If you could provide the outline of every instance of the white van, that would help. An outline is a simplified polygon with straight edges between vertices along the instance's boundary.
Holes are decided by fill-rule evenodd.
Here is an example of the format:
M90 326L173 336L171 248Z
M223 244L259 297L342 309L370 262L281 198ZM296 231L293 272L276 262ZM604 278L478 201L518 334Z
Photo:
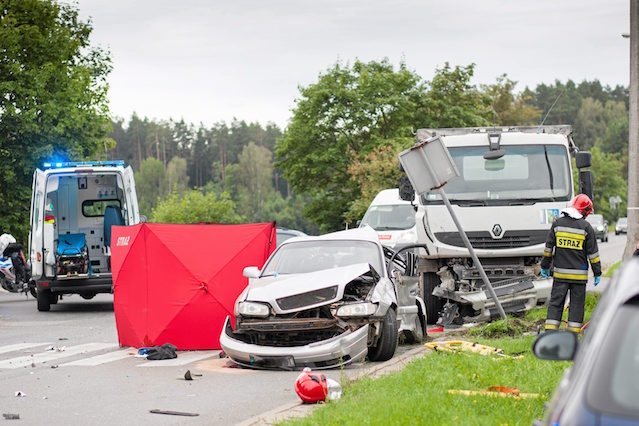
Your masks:
M415 208L410 202L400 199L398 188L384 189L377 194L369 207L360 223L359 227L370 226L375 229L382 244L395 250L397 250L407 245L417 243L417 238L415 222Z
M45 163L43 169L36 169L33 179L30 220L29 253L32 281L37 287L37 306L39 311L50 311L50 304L56 304L62 294L77 294L86 299L91 299L98 293L112 293L112 278L110 260L110 247L111 225L129 225L139 223L140 219L133 170L122 161L97 161L86 162Z

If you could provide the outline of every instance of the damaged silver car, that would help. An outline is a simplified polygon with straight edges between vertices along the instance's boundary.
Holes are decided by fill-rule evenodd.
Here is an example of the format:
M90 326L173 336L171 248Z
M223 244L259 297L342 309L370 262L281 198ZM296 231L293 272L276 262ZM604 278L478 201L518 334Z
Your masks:
M383 361L393 358L401 332L409 342L421 341L425 332L425 306L418 294L418 280L409 278L414 265L409 254L401 256L380 244L376 232L369 227L341 231L316 237L298 237L285 241L266 262L262 270L255 267L244 268L244 275L249 278L249 284L235 303L235 325L228 316L220 338L221 347L231 359L241 365L256 368L329 368L362 360L367 356L370 361Z

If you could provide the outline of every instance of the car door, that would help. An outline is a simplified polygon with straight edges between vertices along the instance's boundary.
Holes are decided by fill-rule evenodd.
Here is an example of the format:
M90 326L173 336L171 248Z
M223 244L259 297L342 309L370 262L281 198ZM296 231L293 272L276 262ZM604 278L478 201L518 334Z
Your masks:
M30 215L29 250L29 260L31 268L32 279L37 280L42 276L44 259L43 246L43 232L45 199L44 199L46 180L45 172L36 168L33 176Z

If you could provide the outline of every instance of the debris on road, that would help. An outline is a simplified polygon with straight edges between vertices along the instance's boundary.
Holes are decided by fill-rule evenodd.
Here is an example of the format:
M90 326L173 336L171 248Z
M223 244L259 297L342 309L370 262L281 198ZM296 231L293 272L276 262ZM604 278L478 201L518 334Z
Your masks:
M197 413L184 412L167 410L166 410L153 409L149 410L150 413L172 415L183 416L199 416L199 414Z
M3 416L5 420L16 420L20 419L20 418L19 414L9 413L3 413Z
M165 343L164 345L147 348L146 355L146 360L157 360L172 359L177 358L177 352L176 354L177 347L169 343Z
M15 397L25 397L27 396L24 392L20 391L16 391L15 393Z

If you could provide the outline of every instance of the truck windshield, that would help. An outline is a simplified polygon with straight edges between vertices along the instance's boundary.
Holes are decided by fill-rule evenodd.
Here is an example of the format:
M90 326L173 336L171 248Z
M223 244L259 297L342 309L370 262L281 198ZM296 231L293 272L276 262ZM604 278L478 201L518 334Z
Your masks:
M503 205L549 201L569 201L571 192L571 185L569 161L567 151L562 145L510 145L501 147L505 150L505 156L495 160L487 160L482 158L488 147L450 147L449 151L461 175L450 180L444 188L450 200L458 204ZM441 202L441 196L435 191L424 194L421 201L425 203Z
M413 208L410 204L384 205L371 206L365 214L363 218L360 226L368 225L377 231L404 230L412 228L415 224L415 212Z

